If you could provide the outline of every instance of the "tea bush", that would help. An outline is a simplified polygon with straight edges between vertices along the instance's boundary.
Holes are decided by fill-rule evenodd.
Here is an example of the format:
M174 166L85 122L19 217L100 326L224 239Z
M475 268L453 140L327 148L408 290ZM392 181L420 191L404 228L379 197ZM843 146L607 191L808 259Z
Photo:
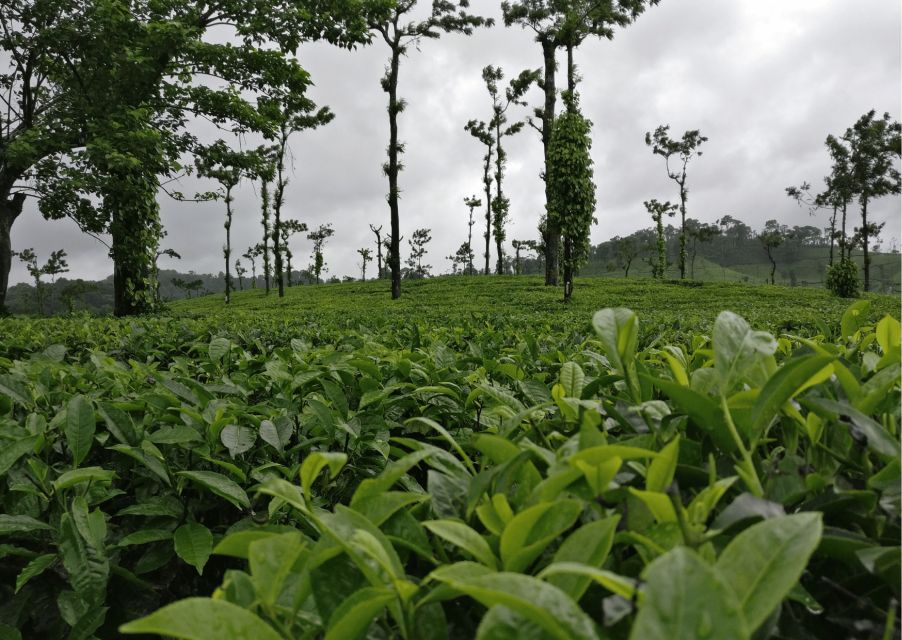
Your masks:
M899 320L884 314L886 300L862 300L832 319L795 328L771 312L784 331L756 331L741 316L724 311L708 326L643 321L625 308L606 309L577 321L576 312L491 314L462 309L432 317L431 310L343 314L338 304L308 313L250 313L239 308L220 318L182 316L119 321L110 319L0 320L0 637L92 638L146 632L178 638L506 638L891 637L899 593L900 482L899 431Z

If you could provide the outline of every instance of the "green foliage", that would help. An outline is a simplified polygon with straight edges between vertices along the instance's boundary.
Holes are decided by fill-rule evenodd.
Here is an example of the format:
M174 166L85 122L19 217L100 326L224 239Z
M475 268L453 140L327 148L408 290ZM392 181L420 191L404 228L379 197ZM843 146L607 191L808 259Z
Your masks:
M852 260L844 258L827 268L825 286L830 292L839 297L846 298L853 298L858 297L860 291L861 283L858 273L858 267Z
M715 308L732 305L729 286L687 291L637 280L621 293L644 299L666 290L672 309L638 315L624 308L601 310L591 326L583 307L560 308L537 280L486 294L512 305L493 315L477 313L470 278L413 283L403 305L353 311L335 305L337 288L294 295L295 308L263 309L264 291L238 293L229 315L140 319L0 320L0 546L5 568L0 579L0 622L28 637L67 637L87 629L99 638L139 632L186 638L203 637L432 637L694 637L804 629L812 637L885 626L884 614L898 589L899 481L899 321L860 303L840 317L824 296L822 330L811 324L774 336L725 311L711 324ZM800 315L779 299L766 308L763 297L755 325ZM544 305L562 312L553 322L533 310ZM864 582L870 587L853 603L844 594ZM428 293L437 287L443 303L430 313ZM694 325L685 310L705 310L708 315ZM820 607L840 613L827 621L811 612ZM749 311L758 303L742 288ZM191 301L196 311L213 302ZM875 298L874 308L894 307Z

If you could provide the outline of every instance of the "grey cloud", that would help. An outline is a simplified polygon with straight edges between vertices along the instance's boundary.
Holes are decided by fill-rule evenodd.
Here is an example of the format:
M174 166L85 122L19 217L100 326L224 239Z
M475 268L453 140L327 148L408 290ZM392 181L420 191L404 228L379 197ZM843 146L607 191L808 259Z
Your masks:
M643 144L644 132L667 122L675 132L697 128L710 138L703 156L690 168L690 215L710 222L728 212L759 228L770 217L788 224L825 224L825 215L812 218L783 195L784 187L807 180L817 186L830 169L823 142L828 133L840 133L871 107L901 118L900 5L880 0L841 1L799 0L665 0L609 41L588 40L577 52L583 108L592 121L599 224L591 234L594 242L651 225L641 202L651 197L676 199L676 187L664 174L663 162ZM427 41L401 61L400 93L409 103L400 120L400 138L408 144L401 176L401 227L406 239L416 227L431 227L433 238L427 259L440 272L448 268L445 258L465 240L467 212L462 197L481 192L481 147L462 128L469 118L488 119L490 103L479 74L486 64L502 65L508 77L541 64L541 51L529 30L502 27L497 4L473 3L495 17L500 25L467 38L455 35ZM293 170L286 196L286 217L297 217L312 226L331 221L337 232L325 249L331 275L359 275L357 248L374 245L369 223L388 229L387 182L381 171L388 135L386 97L378 84L388 58L387 46L380 41L351 53L320 44L304 45L298 56L315 81L311 96L335 110L336 120L323 129L292 138ZM165 243L183 254L185 260L165 265L202 272L222 270L223 218L222 203L184 204L162 200L163 220L170 233ZM544 205L541 144L536 132L528 128L508 144L509 164L505 189L512 201L510 239L537 237L535 227ZM106 249L65 222L47 223L31 210L13 228L15 247L35 246L42 255L65 246L74 276L101 278L112 272ZM236 196L233 241L236 256L260 238L258 186L245 183ZM888 221L883 237L900 239L899 198L884 198L874 206L875 219ZM310 242L298 237L291 243L297 267L309 264ZM202 184L186 180L181 188L188 194ZM13 281L28 279L24 269L14 268ZM473 237L481 243L482 220L478 218Z

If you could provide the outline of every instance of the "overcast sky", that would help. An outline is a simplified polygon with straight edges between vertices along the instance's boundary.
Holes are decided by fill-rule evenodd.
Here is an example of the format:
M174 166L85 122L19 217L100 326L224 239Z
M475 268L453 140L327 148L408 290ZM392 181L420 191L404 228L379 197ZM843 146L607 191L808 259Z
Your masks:
M784 187L808 180L819 188L830 167L823 141L829 133L840 134L870 108L902 117L900 3L894 0L664 0L609 41L588 40L577 50L576 61L583 81L579 86L584 113L592 121L598 224L592 231L593 244L652 224L641 202L649 198L678 200L677 186L666 177L663 160L644 145L644 133L666 122L676 134L696 128L710 139L688 171L689 216L711 222L727 213L759 229L771 217L788 224L826 226L826 213L812 218L784 195ZM463 129L469 118L489 119L491 104L480 74L484 65L501 65L508 77L542 64L541 50L529 31L502 27L499 3L475 0L472 7L500 23L471 37L449 35L411 51L400 66L400 95L410 103L400 118L400 137L406 144L400 208L403 258L413 229L427 227L433 231L427 259L435 274L451 270L446 257L466 240L467 214L462 198L480 192L482 146ZM329 275L359 275L357 248L374 246L370 222L388 231L387 180L381 171L388 135L386 96L379 84L388 55L386 44L380 41L351 53L321 44L305 45L297 55L316 83L310 95L336 112L335 121L320 130L298 134L292 140L293 167L283 215L311 226L332 222L337 232L325 248ZM160 267L216 273L223 270L223 203L180 204L163 198L162 219L169 234L162 245L180 252L182 261L161 258ZM32 207L13 226L13 249L34 247L43 261L54 248L69 252L70 277L100 279L113 272L106 248L67 221L47 222ZM529 127L509 142L505 190L511 200L510 239L532 239L544 205L541 140ZM234 257L261 239L258 186L243 182L236 197L232 235ZM896 197L881 200L871 208L874 221L886 221L885 246L900 238L900 200ZM310 264L311 243L299 235L291 242L297 268ZM188 193L214 186L185 180L179 187ZM11 283L27 280L25 269L15 263ZM542 103L539 89L528 94L531 106ZM474 227L474 245L482 234Z

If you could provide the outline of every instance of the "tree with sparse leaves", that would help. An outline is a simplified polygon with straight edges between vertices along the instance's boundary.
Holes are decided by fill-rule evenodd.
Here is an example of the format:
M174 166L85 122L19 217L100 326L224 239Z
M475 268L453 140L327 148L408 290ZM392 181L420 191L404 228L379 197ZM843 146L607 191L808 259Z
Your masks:
M282 247L283 238L296 231L289 231L287 235L282 228L281 212L283 207L285 190L289 180L286 167L289 139L294 133L309 129L313 129L331 122L335 116L328 107L317 108L311 100L302 95L287 95L281 94L261 101L260 106L261 111L278 124L278 132L275 137L274 161L275 165L275 181L273 199L273 219L272 232L274 263L274 274L280 297L284 297L285 278L283 274L283 258L288 257L288 249ZM288 270L288 286L290 286L290 264Z
M624 270L624 277L628 278L629 271L634 260L641 255L643 249L640 243L639 244L633 236L626 237L616 237L612 239L615 244L615 256L618 266Z
M537 251L537 243L533 240L514 240L511 242L515 252L514 263L514 270L516 275L522 275L522 259L531 257L520 255L525 251Z
M223 254L225 262L225 304L230 303L232 285L230 268L231 256L231 229L233 217L233 191L242 179L251 179L256 178L261 162L262 154L260 149L252 151L236 151L231 149L225 141L219 140L207 147L199 156L197 163L198 175L215 180L220 183L220 190L214 194L217 199L222 198L226 207L226 219L224 225L226 233L226 241L223 247Z
M285 284L290 288L293 284L291 279L292 273L291 261L294 255L290 248L290 239L292 235L308 231L307 225L294 219L289 219L281 222L278 225L280 237L279 253L283 257L278 260L279 263L284 258L286 267L285 272Z
M408 277L415 278L423 278L428 277L431 269L431 265L424 265L422 261L427 252L426 245L432 240L431 230L426 228L421 228L414 231L411 238L408 242L410 247L410 254L406 262L408 268L407 271Z
M35 298L39 314L44 316L44 305L47 295L42 277L49 274L52 283L56 276L69 271L66 259L66 252L62 250L53 251L48 259L43 265L39 265L37 257L32 247L15 254L25 265L27 270L34 280Z
M567 73L568 91L574 94L576 81L575 65L573 61L574 51L589 36L607 39L613 39L615 28L628 26L644 12L647 7L658 4L658 0L503 0L502 5L505 26L518 25L533 32L542 49L544 64L543 76L539 85L544 91L544 106L535 110L536 119L542 124L531 123L541 134L544 149L546 209L551 198L547 177L550 169L550 143L555 114L557 93L555 76L557 68L556 53L561 48L567 52ZM559 273L561 234L551 220L539 224L545 255L545 285L557 285Z
M653 154L662 156L665 161L665 166L668 177L678 185L680 201L679 210L681 215L679 264L680 278L685 280L687 252L686 205L688 197L688 190L686 186L688 165L691 160L702 155L699 147L709 139L700 134L699 130L690 130L685 132L681 139L672 138L669 133L669 125L661 125L653 133L647 132L645 138L646 145L652 147Z
M590 135L591 123L579 112L577 95L565 92L566 109L554 122L549 153L548 173L546 177L549 197L546 216L549 226L559 230L563 241L563 257L564 301L569 302L572 296L574 271L585 262L588 256L590 228L595 221L595 186L593 180L592 160L590 155L591 141Z
M235 272L237 276L239 285L239 290L243 292L243 276L247 273L247 269L241 264L240 258L236 258L235 263Z
M431 13L423 19L412 19L411 14L417 6L417 0L402 0L392 4L387 12L370 16L369 27L383 39L390 49L390 59L381 82L382 89L388 94L389 140L387 151L388 158L383 168L390 184L387 197L390 213L390 234L389 269L391 273L391 297L396 300L401 294L400 228L398 175L403 168L400 158L404 151L404 145L398 138L398 116L405 108L406 102L398 97L398 88L400 61L411 47L418 48L423 40L439 38L442 33L459 33L470 35L476 27L491 25L493 21L468 12L469 0L433 0Z
M383 255L382 251L383 247L381 236L382 226L376 227L370 223L369 227L376 237L377 265L377 279L381 279L384 275L383 268Z
M256 265L256 258L260 256L262 252L261 244L256 245L248 248L246 252L241 256L250 262L251 266L251 288L256 289L257 282Z
M466 245L469 258L466 264L466 272L470 275L475 275L475 269L474 262L475 256L473 251L472 238L472 230L475 223L474 216L474 210L482 205L482 201L475 195L463 199L465 206L467 206L469 214L468 223L468 238Z
M758 235L758 239L765 250L768 258L771 263L770 284L775 284L775 278L776 264L775 255L776 249L782 245L786 240L788 236L788 232L785 225L780 225L775 219L766 221L764 230Z
M491 227L494 234L496 249L496 274L502 274L504 262L504 243L506 239L506 226L509 216L510 201L503 191L503 179L507 156L503 144L504 138L518 134L526 124L525 120L509 121L508 112L512 106L525 106L524 96L531 86L539 80L540 74L539 70L525 70L512 79L502 93L498 83L504 78L503 69L489 65L482 70L482 77L492 101L492 116L484 129L488 132L494 147L494 174L495 192L491 200Z
M367 248L361 248L356 251L361 257L361 265L362 273L361 280L365 282L366 280L366 268L368 262L372 261L372 253L371 249Z
M320 277L325 267L324 254L323 250L326 240L335 234L331 224L325 224L320 226L315 230L307 235L307 239L313 241L313 262L310 268L310 271L314 278L316 284L320 284Z
M492 216L492 163L494 155L494 142L488 124L480 120L471 120L465 125L465 129L484 147L485 152L482 159L482 167L483 173L482 180L485 197L485 229L483 236L485 245L484 256L484 274L489 275L491 271L491 256Z

